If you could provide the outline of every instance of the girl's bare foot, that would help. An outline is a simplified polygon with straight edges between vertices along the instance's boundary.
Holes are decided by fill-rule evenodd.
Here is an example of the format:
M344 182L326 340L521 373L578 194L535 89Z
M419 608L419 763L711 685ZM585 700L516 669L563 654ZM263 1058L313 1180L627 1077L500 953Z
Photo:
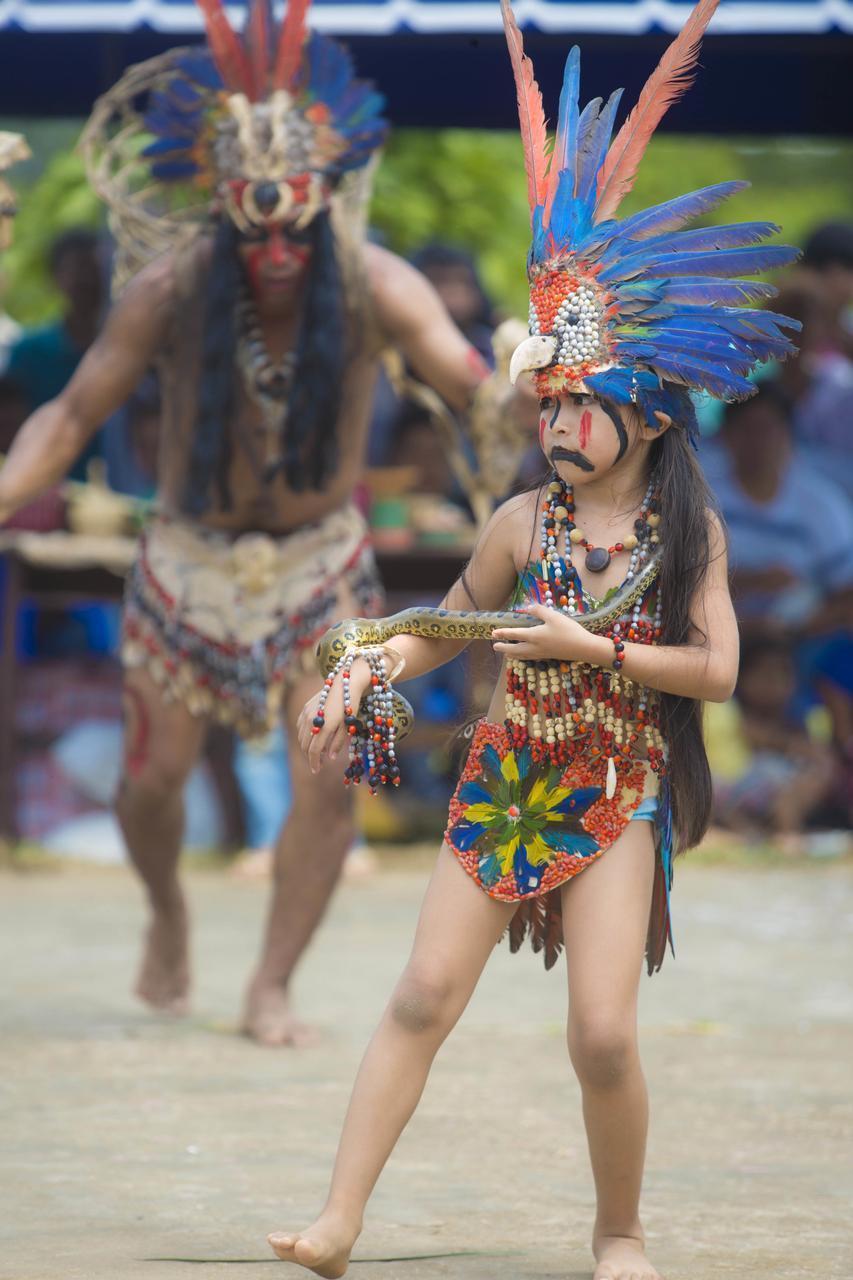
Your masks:
M159 1011L182 1016L188 1012L189 977L187 912L182 898L178 897L168 909L156 909L146 935L142 962L134 992L148 1004Z
M592 1280L662 1280L660 1274L645 1256L644 1243L641 1238L617 1236L599 1236L593 1240L593 1252L597 1263Z
M329 1212L324 1212L316 1223L304 1232L292 1234L275 1232L268 1236L268 1241L274 1252L280 1259L300 1265L326 1280L336 1280L344 1275L348 1267L352 1250L360 1232L360 1228Z

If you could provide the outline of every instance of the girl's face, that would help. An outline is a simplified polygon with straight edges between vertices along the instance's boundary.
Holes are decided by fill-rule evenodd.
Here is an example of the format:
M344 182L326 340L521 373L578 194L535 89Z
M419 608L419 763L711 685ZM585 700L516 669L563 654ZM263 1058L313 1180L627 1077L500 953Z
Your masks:
M600 479L624 457L637 435L633 421L621 415L617 407L608 405L589 394L564 392L559 398L547 398L540 401L539 439L541 447L561 478L574 485L578 485Z

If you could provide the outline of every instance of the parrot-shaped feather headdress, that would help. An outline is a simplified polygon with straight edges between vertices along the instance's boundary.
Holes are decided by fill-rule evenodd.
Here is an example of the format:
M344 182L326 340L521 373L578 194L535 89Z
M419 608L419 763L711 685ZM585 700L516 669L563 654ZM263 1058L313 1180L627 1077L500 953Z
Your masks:
M756 363L789 355L795 349L784 331L800 328L796 321L753 306L776 294L770 285L738 279L792 262L798 251L785 245L762 243L780 228L766 221L684 230L685 225L749 184L726 181L673 199L622 219L617 216L622 200L630 192L646 148L663 115L691 84L703 35L719 0L701 0L645 85L635 106L614 138L613 130L622 90L579 107L580 50L572 47L565 65L555 141L549 142L541 95L509 1L500 0L516 84L533 233L528 262L530 286L529 338L513 354L511 377L533 369L540 398L582 388L621 405L634 404L652 427L654 410L673 411L672 386L705 391L726 401L746 398L756 389L746 376Z

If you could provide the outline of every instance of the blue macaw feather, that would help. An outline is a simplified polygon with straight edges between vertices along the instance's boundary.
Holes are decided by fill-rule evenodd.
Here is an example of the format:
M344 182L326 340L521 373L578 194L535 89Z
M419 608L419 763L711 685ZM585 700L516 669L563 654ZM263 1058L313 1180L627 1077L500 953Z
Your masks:
M779 226L765 221L703 228L686 231L676 231L644 241L633 253L620 251L617 265L626 277L631 275L638 264L644 267L649 262L655 261L661 264L661 274L665 273L670 256L696 254L741 248L757 244L778 232ZM614 251L613 244L602 258L602 262L611 262ZM738 267L738 270L745 269L749 275L750 267ZM775 248L783 246L769 246Z
M223 83L211 53L208 49L188 49L176 61L175 65L190 79L208 90L219 91L223 88Z
M706 356L719 354L720 358L726 359L732 351L743 352L747 367L757 359L762 361L771 357L782 358L792 353L792 342L782 334L774 337L758 333L747 335L733 335L728 329L722 329L710 336L707 329L702 331L679 328L675 330L666 330L647 337L658 349L702 353Z
M183 102L164 90L156 90L149 95L147 106L147 113L157 112L169 116L177 122L185 121L189 123L199 120L203 117L205 106L204 100L199 100L193 103Z
M520 778L522 782L526 780L533 762L532 751L529 744L527 742L520 752L517 753L516 760Z
M151 110L146 113L143 119L144 126L148 131L162 135L172 134L176 136L180 133L191 140L195 140L203 118L201 113L195 113L191 116L177 116L173 113L156 110Z
M475 780L469 780L460 787L458 794L459 802L465 805L470 805L478 803L492 803L493 797L491 792L481 783Z
M644 241L649 237L676 230L688 222L711 211L732 195L749 187L750 183L742 181L730 181L709 186L648 208L616 223L605 223L587 238L590 243L595 242L597 232L608 226L616 226L620 240ZM578 246L578 252L585 252L588 246L586 242Z
M668 316L659 328L669 330L692 330L699 321L707 320L740 336L748 337L757 333L769 336L782 336L782 326L796 330L801 328L800 322L792 318L769 311L740 308L706 308L694 307Z
M549 812L578 817L583 816L591 805L600 798L603 788L596 786L589 786L582 788L578 788L572 791L570 795L549 810Z
M501 869L499 860L495 854L489 854L481 859L478 864L478 873L480 880L485 887L490 888L494 886L501 878Z
M177 181L194 177L198 172L198 165L194 162L188 160L184 162L169 162L165 161L155 162L151 167L151 174L156 180L166 182Z
M485 833L486 827L481 823L470 823L463 819L452 827L449 832L450 837L455 847L463 852L469 851L480 837Z
M741 303L752 303L774 297L779 290L766 282L741 280L732 281L714 277L687 276L679 278L623 283L614 291L617 297L630 296L636 288L645 296L650 288L657 293L663 303L680 307L692 304L707 306L735 306Z
M664 377L698 389L705 389L712 395L725 400L736 400L750 397L755 391L755 385L718 363L697 358L692 359L663 352L659 352L650 363L654 370Z
M497 751L493 745L489 743L483 747L479 758L480 766L485 770L492 773L499 781L503 776L501 770L501 759Z
M316 100L324 102L334 114L336 104L348 88L353 78L353 68L350 56L344 47L334 40L312 31L307 43L308 91Z
M194 139L187 139L185 135L178 137L161 137L144 148L142 155L147 158L178 152L185 152L191 149Z
M597 841L588 833L567 831L558 827L546 827L540 833L540 837L548 846L556 851L585 858L597 853L600 847Z
M566 60L558 110L558 122L554 149L551 160L550 179L550 189L554 190L557 181L562 185L563 174L569 170L572 175L572 194L574 194L579 117L578 112L580 76L580 49L573 45Z
M594 210L594 200L596 192L596 180L600 169L606 157L613 131L616 113L624 90L620 88L613 92L594 122L590 124L587 134L583 139L579 139L579 151L578 176L576 189L577 197ZM589 239L589 233L585 233L585 238Z
M181 76L176 76L169 83L166 91L171 99L183 107L190 109L196 109L202 99L202 95L197 87L189 81Z
M628 278L629 274L648 278L668 278L676 276L700 276L705 273L718 277L734 277L742 274L749 275L791 264L800 255L798 250L786 245L771 245L713 251L709 253L680 253L659 255L651 254L647 259L641 254L631 255L631 260L615 263L598 276L601 283Z
M520 843L513 857L513 872L517 889L519 893L529 894L537 888L541 881L544 868L532 865L528 859L525 845Z

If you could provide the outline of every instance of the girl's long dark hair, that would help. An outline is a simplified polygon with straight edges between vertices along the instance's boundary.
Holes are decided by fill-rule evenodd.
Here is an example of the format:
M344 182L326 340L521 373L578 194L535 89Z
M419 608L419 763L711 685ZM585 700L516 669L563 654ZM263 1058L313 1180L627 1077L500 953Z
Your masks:
M709 511L716 507L685 429L677 419L652 445L650 459L659 494L663 525L659 585L662 607L662 643L669 645L688 644L696 621L691 618L691 607L707 571L710 556ZM661 728L668 747L668 771L676 852L698 845L709 825L712 803L711 774L703 739L701 703L694 699L661 692ZM690 411L688 400L682 422L687 422Z
M346 356L346 320L343 286L329 214L321 211L310 224L311 260L305 285L292 384L281 424L283 467L289 485L296 490L321 489L337 465L337 429ZM211 483L215 481L220 505L226 509L232 504L228 484L232 420L236 402L237 362L237 309L243 285L243 269L238 256L238 234L231 220L223 217L216 228L207 276L197 414L191 447L183 505L185 512L198 516L209 507Z

